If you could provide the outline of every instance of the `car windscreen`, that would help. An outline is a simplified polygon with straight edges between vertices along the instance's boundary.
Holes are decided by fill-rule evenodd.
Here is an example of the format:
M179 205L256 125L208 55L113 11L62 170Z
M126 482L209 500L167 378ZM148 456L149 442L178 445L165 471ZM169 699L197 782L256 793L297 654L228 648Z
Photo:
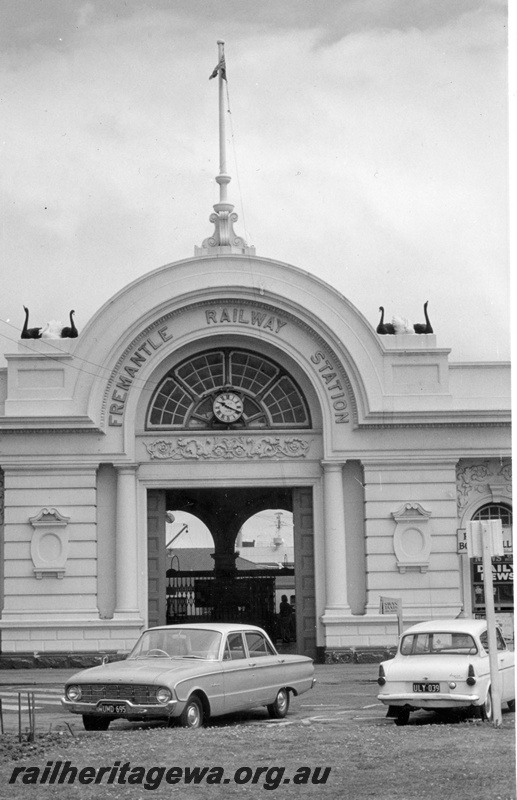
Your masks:
M149 630L143 633L128 658L132 659L139 658L185 658L214 659L218 657L222 634L216 631L197 629L185 627L186 628L162 629Z
M471 655L477 653L477 647L473 637L469 634L461 632L446 632L435 631L431 632L424 632L409 634L403 637L400 646L400 653L403 655L439 655L444 654Z

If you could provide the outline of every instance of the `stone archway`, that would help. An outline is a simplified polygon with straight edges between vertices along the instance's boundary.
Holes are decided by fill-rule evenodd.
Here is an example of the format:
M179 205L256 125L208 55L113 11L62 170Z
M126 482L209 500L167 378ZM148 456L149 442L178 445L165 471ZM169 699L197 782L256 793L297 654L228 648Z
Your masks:
M187 509L201 520L209 528L214 540L214 571L219 575L231 575L235 570L235 543L238 533L244 522L256 513L272 506L292 511L292 490L280 487L246 487L242 488L202 488L171 490L166 491L166 507Z
M314 657L316 653L315 596L312 497L312 487L268 487L235 487L219 488L199 487L148 491L148 593L149 625L164 624L166 620L166 567L164 539L166 509L185 509L205 523L214 538L214 562L213 579L217 583L215 616L224 619L231 617L235 593L234 589L237 578L235 543L239 531L244 522L257 512L273 507L292 511L294 520L295 588L297 600L297 650Z

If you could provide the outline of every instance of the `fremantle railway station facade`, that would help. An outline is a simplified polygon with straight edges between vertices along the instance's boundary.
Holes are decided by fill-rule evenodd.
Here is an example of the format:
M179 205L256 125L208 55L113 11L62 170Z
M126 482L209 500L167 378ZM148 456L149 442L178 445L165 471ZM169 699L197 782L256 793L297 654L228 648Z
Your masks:
M429 618L484 615L481 567L462 550L463 531L472 519L502 519L506 554L494 564L496 610L508 632L513 615L509 365L499 363L455 364L433 334L381 335L346 298L316 277L287 264L259 257L248 246L220 245L208 239L193 258L166 265L131 283L101 308L75 339L21 341L0 375L1 487L1 656L102 653L128 650L144 626L168 622L168 561L165 546L166 510L186 508L208 526L214 541L212 590L201 584L193 603L217 619L236 615L253 622L236 587L235 542L243 522L259 510L281 508L293 513L297 651L335 661L395 645L398 618L380 613L380 597L401 598L405 624Z
M219 107L220 195L210 219L215 229L189 259L164 266L130 283L99 310L76 338L22 338L0 373L0 662L19 657L29 663L43 659L128 651L144 626L205 619L257 622L273 633L278 592L294 593L296 651L327 660L350 660L382 653L397 642L397 615L381 613L381 597L401 602L405 624L430 618L484 615L482 567L464 552L465 529L472 519L502 519L506 553L493 563L496 610L508 636L512 629L513 601L510 418L510 366L502 363L454 364L433 332L381 335L345 297L313 275L284 263L260 257L232 230L237 217L227 196L223 42L219 42ZM294 562L276 570L242 570L236 543L244 523L259 512L277 509L293 514ZM168 557L165 538L170 512L185 510L206 525L213 539L213 569L182 574Z

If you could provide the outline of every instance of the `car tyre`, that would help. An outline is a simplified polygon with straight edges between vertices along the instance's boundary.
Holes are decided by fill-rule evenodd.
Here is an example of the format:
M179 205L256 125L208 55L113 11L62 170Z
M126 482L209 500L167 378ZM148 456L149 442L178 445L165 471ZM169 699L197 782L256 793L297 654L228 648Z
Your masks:
M288 690L282 687L279 691L274 702L268 705L267 709L270 717L274 719L282 719L287 715L290 702L290 696Z
M481 707L481 718L490 722L493 720L493 709L491 689L489 687L487 694L485 703Z
M83 715L83 725L86 731L104 731L108 729L110 723L110 719L105 717L94 715Z
M410 711L407 709L402 709L398 714L395 719L395 725L399 726L403 726L407 724L409 720L410 715Z
M198 697L193 694L188 700L180 717L180 726L187 728L198 728L202 726L204 716L202 704Z

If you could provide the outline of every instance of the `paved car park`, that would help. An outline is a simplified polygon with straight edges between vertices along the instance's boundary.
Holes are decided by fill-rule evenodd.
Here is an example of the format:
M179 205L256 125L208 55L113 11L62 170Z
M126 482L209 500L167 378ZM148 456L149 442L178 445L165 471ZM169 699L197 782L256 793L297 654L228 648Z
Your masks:
M361 665L315 665L317 682L313 689L293 701L287 719L270 721L264 708L215 720L213 724L227 724L238 720L240 724L300 724L323 723L344 724L377 722L385 718L387 710L376 700L377 688L376 680L378 668L377 664ZM28 724L27 694L34 691L34 698L37 730L46 730L73 726L74 733L83 732L81 718L63 710L60 700L65 682L78 670L68 669L37 669L33 670L0 670L0 697L3 709L4 730L18 730L18 692L22 696L22 728ZM111 727L121 727L138 724L117 720Z
M363 726L380 725L393 726L393 720L386 718L386 707L377 701L377 682L378 664L333 664L315 666L316 684L312 690L293 701L287 717L282 720L270 720L265 709L259 709L216 719L210 724L220 726L231 724L258 725L300 725ZM0 696L3 708L4 731L13 732L18 731L18 691L22 696L22 730L28 727L27 692L34 692L36 724L36 731L63 730L78 735L85 732L80 718L65 711L60 702L64 684L77 670L42 669L38 670L0 670ZM412 715L410 725L431 724L439 721L433 713L421 711ZM109 729L129 727L143 724L116 720ZM503 709L503 722L514 717L507 709ZM451 723L457 720L458 716L451 716Z

